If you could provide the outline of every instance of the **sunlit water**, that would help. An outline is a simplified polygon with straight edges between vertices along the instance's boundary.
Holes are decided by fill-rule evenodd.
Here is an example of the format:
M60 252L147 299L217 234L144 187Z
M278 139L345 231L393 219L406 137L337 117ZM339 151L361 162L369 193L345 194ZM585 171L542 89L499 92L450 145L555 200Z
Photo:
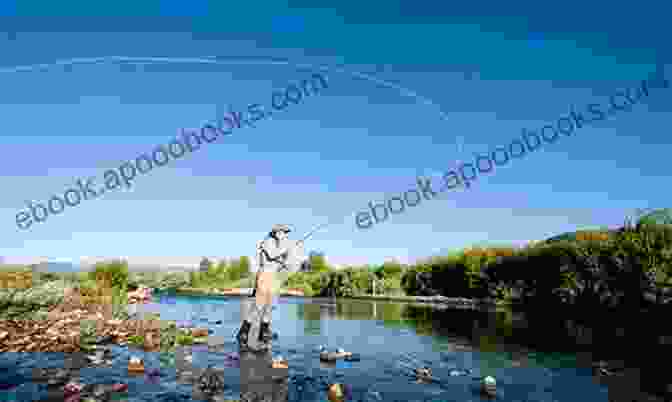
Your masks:
M575 357L570 354L547 354L518 350L481 339L476 341L450 334L451 322L431 322L431 318L418 318L417 307L413 318L408 318L407 305L397 303L347 300L336 303L328 300L282 298L273 313L273 330L280 334L273 346L273 354L288 358L290 376L289 401L327 401L326 386L333 381L351 385L353 401L484 401L478 392L479 379L489 374L497 379L498 401L608 401L607 388L595 380L590 369L578 367ZM202 347L193 349L193 366L205 368L210 365L224 369L226 388L224 398L240 399L240 370L232 366L226 356L237 351L233 336L240 323L240 298L179 297L165 298L148 309L158 311L165 320L192 321L198 326L212 329L211 342L220 345L209 351ZM192 400L193 385L177 380L175 368L162 367L158 354L118 347L112 347L116 354L113 366L106 368L84 368L79 371L83 383L105 383L124 382L129 384L128 401L173 401ZM5 379L19 385L14 389L2 391L4 400L37 401L46 396L45 386L30 382L33 367L63 367L64 354L58 353L9 353L1 356L0 373ZM320 366L318 349L321 344L329 348L341 347L361 356L360 362L340 362L334 367ZM143 376L129 377L126 368L130 354L145 358L147 372L155 367L161 370L160 379L152 381ZM430 366L438 382L430 384L417 384L410 371L421 365ZM454 375L467 368L472 372L467 375ZM443 321L451 314L443 313Z

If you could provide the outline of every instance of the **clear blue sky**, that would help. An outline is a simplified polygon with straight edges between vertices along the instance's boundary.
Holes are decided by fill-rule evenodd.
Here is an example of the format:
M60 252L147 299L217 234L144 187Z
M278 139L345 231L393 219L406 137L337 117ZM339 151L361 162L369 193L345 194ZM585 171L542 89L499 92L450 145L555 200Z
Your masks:
M197 262L200 257L253 255L255 243L276 223L292 224L300 234L328 220L335 223L314 235L306 250L321 250L335 263L379 263L389 256L407 261L478 243L516 244L582 228L618 226L636 208L670 206L669 165L672 89L652 91L649 99L632 110L578 132L478 180L468 192L447 193L439 200L427 201L365 231L356 228L354 214L368 209L366 205L414 187L417 174L437 174L455 165L454 161L508 142L524 127L535 129L568 113L570 106L601 102L615 90L635 85L661 64L671 78L668 12L649 1L630 4L571 2L552 8L540 3L445 5L419 1L366 8L360 3L342 2L323 10L299 2L217 6L212 2L116 2L97 10L92 3L72 2L72 9L58 3L21 2L20 6L10 1L0 5L0 21L8 32L0 34L0 113L2 117L0 172L0 253L8 262L40 257L78 261L82 257L128 257L130 261ZM218 117L230 105L239 111L254 103L269 105L271 93L320 70L311 66L323 66L330 87L320 94L256 124L136 179L131 190L110 192L20 231L15 220L27 200L43 202L73 186L78 178L93 176L101 183L103 172L171 140L181 128L193 128ZM121 68L118 63L55 63L59 61L109 56L172 58L172 62ZM222 64L205 64L195 59L217 56ZM23 70L14 67L43 65Z

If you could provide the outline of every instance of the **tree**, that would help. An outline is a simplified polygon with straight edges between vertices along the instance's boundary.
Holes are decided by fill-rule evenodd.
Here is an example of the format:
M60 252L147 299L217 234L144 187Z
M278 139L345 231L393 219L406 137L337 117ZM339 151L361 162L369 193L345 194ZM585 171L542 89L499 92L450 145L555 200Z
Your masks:
M197 272L193 271L191 271L187 274L189 274L189 286L192 287L198 287L198 286L200 283L200 279Z
M398 261L394 260L392 261L386 261L380 268L381 273L384 278L388 278L394 276L401 276L403 269L401 265Z
M157 287L161 289L175 289L180 288L185 286L189 286L192 279L186 272L169 272L162 278L161 278Z
M672 274L672 227L668 225L650 224L641 222L634 226L628 222L618 234L616 255L617 267L627 275L623 279L623 284L630 290L630 294L633 299L652 293L656 294L656 305L660 302L661 295L660 287Z
M372 291L372 283L371 279L373 275L365 268L348 267L343 271L349 276L349 280L353 289L356 293L363 294L370 294Z
M245 256L233 260L230 264L228 271L228 279L232 281L237 281L241 279L246 278L250 276L250 262L249 257Z
M250 276L251 274L251 265L250 260L248 256L241 256L239 261L240 273L240 278L246 278Z
M211 266L212 266L212 262L206 257L203 257L201 261L199 266L200 268L200 272L207 272L209 271Z
M312 272L320 273L321 272L329 272L330 268L328 267L324 253L315 251L311 251L309 254L309 265Z
M638 216L637 223L638 225L645 224L655 224L672 225L672 208L664 208L660 209L637 209L636 214Z
M120 289L126 289L128 282L128 265L126 261L118 260L119 261L100 262L94 265L94 269L88 273L89 280L90 279L98 281L101 286L108 286Z
M225 260L221 260L217 265L216 269L214 270L215 272L215 277L218 279L224 280L225 281L230 280L230 268L229 263Z

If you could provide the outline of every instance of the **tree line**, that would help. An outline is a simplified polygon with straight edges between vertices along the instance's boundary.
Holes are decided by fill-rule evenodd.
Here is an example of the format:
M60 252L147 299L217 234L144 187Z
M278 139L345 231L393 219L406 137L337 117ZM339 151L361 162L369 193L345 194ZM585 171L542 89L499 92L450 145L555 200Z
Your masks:
M672 209L663 209L641 213L637 219L627 218L622 227L610 230L585 230L520 247L471 247L443 256L431 257L410 265L392 261L378 266L347 267L343 269L334 269L328 266L322 253L310 253L306 271L290 274L285 287L302 289L306 295L346 297L372 293L376 284L377 293L428 296L437 295L485 299L501 302L543 306L580 306L612 309L625 307L638 309L666 304L672 300Z

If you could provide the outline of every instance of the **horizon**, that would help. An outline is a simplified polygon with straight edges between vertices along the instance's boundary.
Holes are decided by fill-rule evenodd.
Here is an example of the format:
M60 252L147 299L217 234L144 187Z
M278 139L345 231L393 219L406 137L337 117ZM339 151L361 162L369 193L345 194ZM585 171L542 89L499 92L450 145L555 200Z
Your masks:
M129 271L185 271L198 270L203 256L197 257L180 257L191 260L193 264L177 264L165 262L171 257L159 257L155 260L150 257L144 257L140 263L136 258L126 258L115 256L110 256L78 261L63 259L55 259L46 261L49 265L48 272L64 272L53 268L62 267L79 268L74 271L91 268L98 262L107 262L121 259L127 261ZM542 242L558 237L584 230L615 230L621 226L608 228L600 227L578 229L574 231L560 233L544 239L526 241L519 244L487 244L479 243L465 246L464 248L449 250L443 253L421 256L411 261L405 261L392 257L387 257L382 263L346 264L335 263L327 254L325 257L327 264L333 268L340 269L349 266L360 266L372 265L377 266L388 261L393 261L405 265L413 265L421 261L437 256L445 256L468 248L481 247L508 247L519 248L531 243ZM45 263L44 259L19 258L17 259L0 256L0 267L7 265L31 265ZM223 261L231 261L242 256L229 256L219 257L205 256L212 262L217 264ZM254 256L248 256L251 263L251 271L255 272Z

